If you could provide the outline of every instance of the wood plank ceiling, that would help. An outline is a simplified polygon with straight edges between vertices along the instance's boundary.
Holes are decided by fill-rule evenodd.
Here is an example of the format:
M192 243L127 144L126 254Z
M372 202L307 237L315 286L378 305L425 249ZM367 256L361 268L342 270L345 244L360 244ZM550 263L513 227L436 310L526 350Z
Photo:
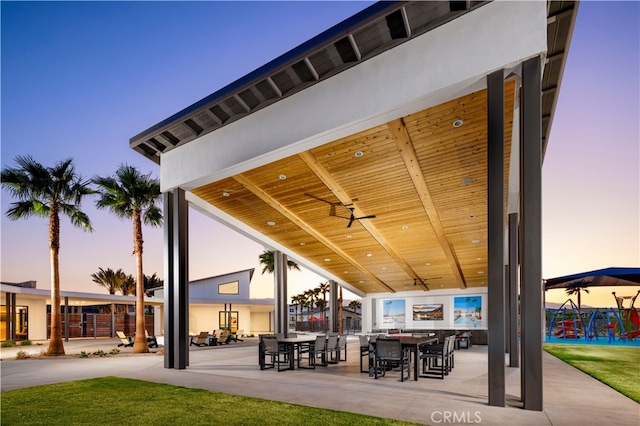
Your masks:
M487 91L482 90L252 170L191 190L199 197L285 247L293 259L305 259L365 293L486 286L487 256ZM515 82L511 80L505 83L505 195L506 199L515 93ZM351 207L355 218L374 214L375 218L350 221ZM457 120L463 121L458 128L452 124Z

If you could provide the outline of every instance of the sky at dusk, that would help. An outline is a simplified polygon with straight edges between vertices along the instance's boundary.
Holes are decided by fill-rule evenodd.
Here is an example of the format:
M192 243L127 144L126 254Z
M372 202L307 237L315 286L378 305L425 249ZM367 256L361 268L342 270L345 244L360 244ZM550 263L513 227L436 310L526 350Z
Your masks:
M204 2L1 2L1 167L14 166L15 156L29 154L48 167L71 156L83 178L111 175L121 163L133 164L143 172L159 177L159 167L129 148L129 138L241 77L370 5L373 2ZM543 168L543 278L549 278L613 266L640 266L640 66L640 2L581 2ZM62 291L106 292L89 278L100 267L135 272L131 223L94 208L95 198L90 197L82 205L96 229L91 234L72 227L67 218L62 219L60 263ZM256 267L252 287L253 297L273 296L273 276L260 274L258 256L265 248L191 209L190 214L190 276L192 280ZM51 288L47 220L39 218L11 222L4 214L13 200L4 189L1 194L1 281L13 282L36 280L38 288ZM144 273L163 275L163 230L145 227L144 231ZM325 280L305 270L289 274L289 295L296 294ZM615 306L610 289L593 289L581 298L583 305ZM562 290L547 291L547 301L563 302L566 298ZM618 290L618 294L636 294L636 287Z

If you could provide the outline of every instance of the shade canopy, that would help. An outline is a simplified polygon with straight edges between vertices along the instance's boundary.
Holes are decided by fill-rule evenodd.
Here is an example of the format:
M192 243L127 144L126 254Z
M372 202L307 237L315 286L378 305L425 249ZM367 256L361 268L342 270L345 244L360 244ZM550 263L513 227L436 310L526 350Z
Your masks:
M545 280L544 286L544 290L564 288L580 283L586 287L605 286L640 286L640 268L632 267L612 267L608 268L574 274Z

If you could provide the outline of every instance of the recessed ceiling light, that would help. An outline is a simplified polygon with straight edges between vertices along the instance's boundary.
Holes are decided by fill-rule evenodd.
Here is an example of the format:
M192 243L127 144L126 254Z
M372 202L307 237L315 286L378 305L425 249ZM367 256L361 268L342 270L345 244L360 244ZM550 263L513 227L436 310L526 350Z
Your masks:
M359 283L364 283L364 281L363 280L359 280Z
M478 271L478 274L484 274L484 271Z
M271 226L275 226L276 224L277 223L273 221L269 221L268 220L267 225Z
M477 244L481 241L478 239L474 239L470 241L474 244Z
M468 185L472 183L473 183L474 180L473 177L468 176L461 178L461 183L464 185Z
M331 259L329 258L324 258L325 263L326 262L330 262Z
M364 155L362 151L355 151L354 156L360 158L358 157L362 157Z
M442 284L440 284L440 287L444 287L444 285Z
M431 264L432 263L428 262L424 264L427 266L430 266Z
M373 256L372 253L367 253L366 256L368 257L372 257Z
M477 257L476 259L477 261L481 261L483 259L481 257Z
M305 246L307 244L303 242L300 243L301 246Z
M465 122L461 119L456 119L453 123L453 127L457 127L455 128L462 126L462 124Z
M279 174L279 179L282 180L286 180L287 178L287 176L283 174L281 174L280 176Z
M407 225L403 225L405 226L402 226L403 231L404 230L409 229L409 226Z
M352 237L353 236L349 234L347 235L346 236L347 239L351 239Z
M475 215L474 214L470 214L469 216L468 214L468 217L470 220L475 218Z
M224 192L221 194L225 197L229 197L230 195L230 193L228 192Z

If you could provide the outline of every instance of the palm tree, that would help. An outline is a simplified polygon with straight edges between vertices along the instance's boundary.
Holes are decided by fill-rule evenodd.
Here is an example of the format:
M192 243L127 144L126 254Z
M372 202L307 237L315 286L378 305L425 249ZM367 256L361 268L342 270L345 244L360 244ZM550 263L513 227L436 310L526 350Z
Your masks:
M321 284L320 282L318 289L321 294L322 292L323 298L323 306L322 310L323 314L323 330L326 334L327 330L327 321L326 308L327 304L326 297L326 293L330 291L330 286L328 282L322 282Z
M50 340L46 355L65 355L62 337L62 326L60 306L60 287L59 264L60 236L60 214L68 216L73 225L89 232L93 230L89 217L80 209L82 198L87 195L93 193L87 181L83 181L80 175L76 173L72 158L64 160L51 167L45 167L30 156L19 156L15 158L18 168L5 168L1 174L1 183L18 201L11 204L6 214L9 219L14 220L36 216L49 218L49 243L51 263L51 319Z
M355 299L351 301L348 306L354 310L356 313L359 308L360 310L362 305L361 300L359 300Z
M263 264L262 275L266 272L273 273L275 268L274 251L264 250L262 254L259 255L260 264ZM289 260L288 259L287 264L288 269L301 270L295 261Z
M298 320L298 308L302 303L303 300L301 295L295 295L291 297L292 304L295 306L296 311L295 316L295 329L297 332Z
M136 280L132 275L122 272L119 277L119 285L118 289L119 289L123 296L136 295L136 284L137 286Z
M160 184L159 180L140 173L135 167L123 164L116 171L114 176L97 177L92 180L99 187L98 191L100 195L96 205L99 209L107 209L120 218L132 219L133 225L133 241L134 247L133 252L136 257L136 334L133 353L145 353L149 352L145 334L144 297L143 244L142 222L153 227L162 225L162 211L156 204L160 197Z
M581 312L581 294L583 290L588 295L590 291L586 288L588 287L586 283L582 281L578 281L570 284L566 287L565 292L567 296L577 295L578 304L578 311Z
M309 330L314 332L314 328L312 318L312 312L311 312L314 305L313 296L313 294L311 290L306 290L302 293L303 301L303 306L307 308L307 320L309 323Z
M144 287L146 296L151 297L154 295L149 290L154 288L161 287L164 285L163 280L159 278L155 272L150 276L145 275L144 278Z
M120 291L121 283L121 278L118 273L123 273L121 268L116 272L110 268L104 269L100 267L98 272L91 274L92 281L106 288L110 295L114 295L118 289Z

